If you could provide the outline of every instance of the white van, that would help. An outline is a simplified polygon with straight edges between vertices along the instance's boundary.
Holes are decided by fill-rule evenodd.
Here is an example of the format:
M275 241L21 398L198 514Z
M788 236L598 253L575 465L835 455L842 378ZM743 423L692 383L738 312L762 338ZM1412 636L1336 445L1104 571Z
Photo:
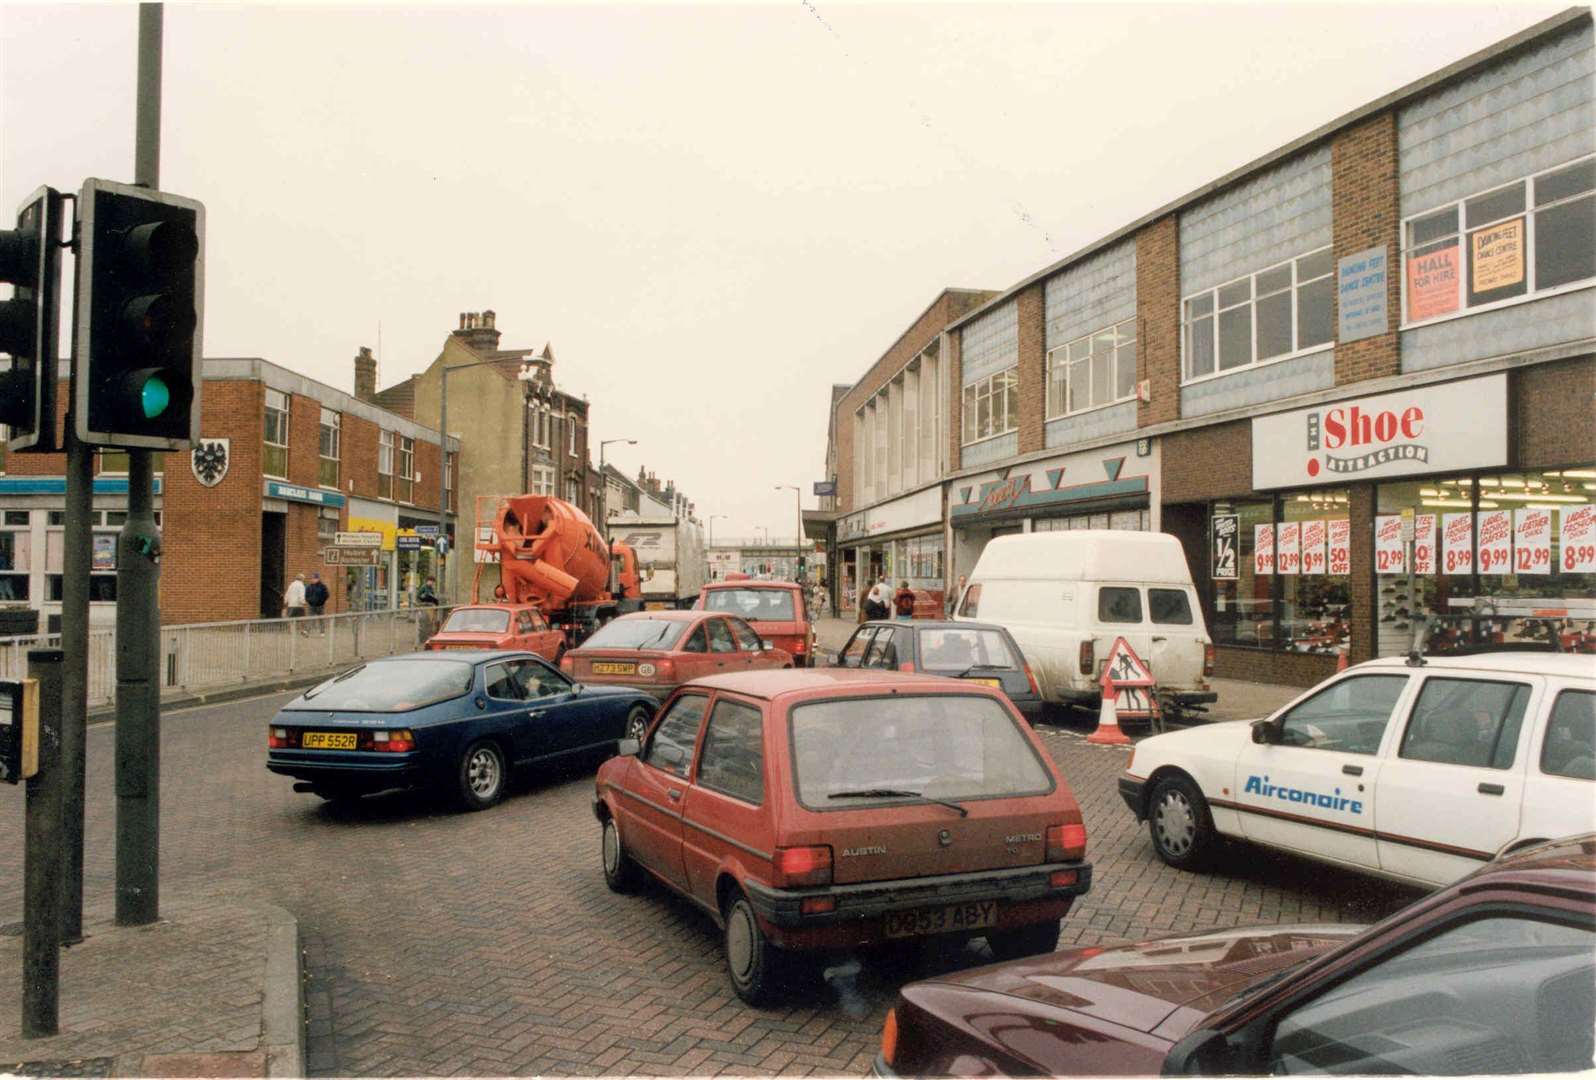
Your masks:
M1167 713L1218 699L1208 683L1213 663L1213 648L1181 544L1174 536L1162 533L1098 530L1075 530L1002 536L989 542L978 560L959 603L955 619L1001 624L1020 644L1046 702L1094 705L1100 700L1099 676L1116 637L1122 636L1151 669Z

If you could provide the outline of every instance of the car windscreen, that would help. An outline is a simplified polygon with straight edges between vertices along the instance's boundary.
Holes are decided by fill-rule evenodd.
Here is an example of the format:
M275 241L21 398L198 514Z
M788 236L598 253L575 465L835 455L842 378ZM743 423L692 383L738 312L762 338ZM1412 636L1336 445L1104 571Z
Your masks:
M626 649L652 649L667 650L673 647L689 624L685 621L645 618L641 619L622 619L611 621L585 640L583 647Z
M372 712L398 712L416 709L463 695L472 689L474 666L465 662L394 659L372 662L341 674L313 688L286 708L293 710L326 710Z
M813 810L893 802L893 798L841 793L894 791L911 792L930 798L957 799L1046 793L1054 788L1052 778L1007 710L995 699L951 694L900 694L879 698L847 698L800 705L791 710L790 727L799 802Z
M468 608L455 611L446 622L442 632L483 633L501 633L507 630L509 625L509 612L499 609L472 609Z
M1018 669L1020 663L1001 632L989 629L937 628L918 631L922 670L940 672L962 672L972 669Z
M796 619L792 591L785 589L713 589L705 597L704 610L731 613L750 620L791 621Z

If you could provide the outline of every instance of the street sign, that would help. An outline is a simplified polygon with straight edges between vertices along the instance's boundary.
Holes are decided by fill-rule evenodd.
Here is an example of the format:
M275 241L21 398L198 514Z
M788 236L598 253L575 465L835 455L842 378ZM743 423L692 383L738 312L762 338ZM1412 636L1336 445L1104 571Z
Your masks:
M374 566L381 565L383 553L380 549L366 548L350 548L331 547L322 550L323 561L328 565L361 566Z
M1152 717L1156 682L1146 664L1123 637L1116 637L1107 657L1100 679L1104 693L1112 693L1115 698L1116 711L1119 716Z
M414 527L412 531L416 534L421 536L432 537L438 536L440 532L439 526L435 524L419 524Z
M380 532L341 532L335 532L335 544L341 548L382 548L383 536Z
M435 542L436 553L441 557L447 557L450 547L447 539L443 537L439 537Z
M402 551L420 551L423 546L423 538L418 535L407 535L401 534L396 536L395 541L396 549Z

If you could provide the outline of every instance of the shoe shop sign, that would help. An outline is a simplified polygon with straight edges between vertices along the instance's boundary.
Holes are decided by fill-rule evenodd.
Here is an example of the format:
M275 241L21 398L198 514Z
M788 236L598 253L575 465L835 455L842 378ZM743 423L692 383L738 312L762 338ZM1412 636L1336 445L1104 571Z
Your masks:
M1347 483L1401 476L1424 475L1507 464L1506 374L1494 375L1336 402L1252 419L1252 469L1254 490Z

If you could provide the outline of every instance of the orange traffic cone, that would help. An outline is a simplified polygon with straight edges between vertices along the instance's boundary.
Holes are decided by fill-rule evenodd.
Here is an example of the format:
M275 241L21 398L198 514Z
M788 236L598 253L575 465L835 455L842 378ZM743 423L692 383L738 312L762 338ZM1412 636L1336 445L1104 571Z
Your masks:
M1129 745L1133 742L1118 727L1115 702L1115 693L1106 689L1103 694L1098 727L1085 739L1088 743L1100 745Z
M1338 652L1338 659L1336 669L1338 673L1347 669L1349 665L1348 650L1341 648Z

